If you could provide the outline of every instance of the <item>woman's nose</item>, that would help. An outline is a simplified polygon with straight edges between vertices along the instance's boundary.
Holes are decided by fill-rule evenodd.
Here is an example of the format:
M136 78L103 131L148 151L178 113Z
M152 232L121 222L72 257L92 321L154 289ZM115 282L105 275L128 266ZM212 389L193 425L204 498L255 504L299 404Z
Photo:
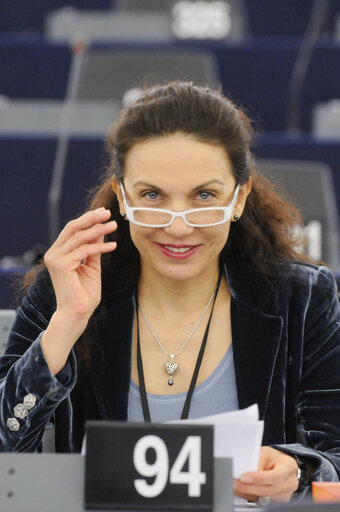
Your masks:
M168 233L174 236L178 237L182 237L192 233L192 232L194 228L191 226L187 225L183 218L179 217L175 217L171 225L164 228L163 229Z

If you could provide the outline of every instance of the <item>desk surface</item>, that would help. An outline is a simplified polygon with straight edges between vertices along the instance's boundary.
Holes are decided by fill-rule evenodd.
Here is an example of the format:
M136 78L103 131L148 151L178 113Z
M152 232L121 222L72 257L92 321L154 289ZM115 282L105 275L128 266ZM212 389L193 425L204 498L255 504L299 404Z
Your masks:
M81 455L71 454L15 454L5 453L0 455L0 510L4 512L17 512L21 511L30 512L83 512L85 457ZM232 512L233 508L232 473L231 459L215 459L215 494L214 499L215 503L214 512ZM238 512L250 509L243 507L237 507Z
M22 454L0 453L0 512L84 512L83 503L84 488L85 456L74 454ZM232 467L230 459L215 459L215 477L214 512L244 512L261 511L261 507L257 507L253 504L233 506L233 492ZM268 512L272 511L283 512L340 512L339 504L321 504L301 503L288 505L278 505L268 508Z

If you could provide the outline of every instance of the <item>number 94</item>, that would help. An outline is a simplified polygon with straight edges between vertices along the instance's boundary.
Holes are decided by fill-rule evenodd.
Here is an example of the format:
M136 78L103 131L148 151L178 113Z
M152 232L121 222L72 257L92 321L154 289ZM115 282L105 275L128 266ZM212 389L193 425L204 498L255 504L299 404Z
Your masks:
M169 459L167 447L164 441L159 437L155 435L148 435L139 439L135 446L133 454L133 460L135 468L139 474L145 477L155 477L153 482L149 483L144 479L134 479L134 485L136 490L142 497L152 498L161 494L165 488L169 478L170 484L184 484L188 485L188 497L201 497L201 486L206 483L206 473L201 471L201 436L188 436L183 445L169 473ZM155 461L151 464L147 462L146 455L148 450L153 450L155 454ZM182 470L188 460L188 471Z

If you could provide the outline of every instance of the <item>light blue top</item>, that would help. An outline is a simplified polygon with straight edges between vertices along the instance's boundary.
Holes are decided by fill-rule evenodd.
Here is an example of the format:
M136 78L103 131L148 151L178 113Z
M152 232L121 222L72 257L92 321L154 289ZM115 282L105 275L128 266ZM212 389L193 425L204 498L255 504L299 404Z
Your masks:
M238 404L234 365L232 344L230 346L225 355L215 370L207 379L195 388L192 398L188 418L197 418L238 409ZM187 392L175 394L165 395L147 393L148 403L152 422L164 422L170 420L176 420L180 419ZM139 389L136 383L131 380L128 403L128 422L144 422ZM174 377L174 387L176 378L176 374Z

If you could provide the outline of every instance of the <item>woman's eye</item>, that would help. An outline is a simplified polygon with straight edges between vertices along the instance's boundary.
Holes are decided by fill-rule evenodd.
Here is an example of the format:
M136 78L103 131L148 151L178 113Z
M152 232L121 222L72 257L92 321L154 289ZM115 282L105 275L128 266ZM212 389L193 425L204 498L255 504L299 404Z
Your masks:
M200 192L199 193L199 198L203 200L206 200L211 198L212 196L211 192L207 191L202 191Z
M145 193L144 196L145 197L149 199L154 200L158 198L159 197L159 193L155 191L149 191Z

